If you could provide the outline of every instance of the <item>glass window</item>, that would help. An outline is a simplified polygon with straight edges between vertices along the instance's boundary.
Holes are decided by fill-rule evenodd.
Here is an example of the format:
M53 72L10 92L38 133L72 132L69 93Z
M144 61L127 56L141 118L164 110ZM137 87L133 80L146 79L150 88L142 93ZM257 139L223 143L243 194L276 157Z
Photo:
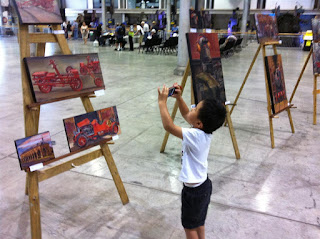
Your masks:
M101 8L101 0L93 0L93 8ZM118 0L113 0L114 8L117 9L118 7ZM106 7L110 7L111 3L111 0L106 0Z

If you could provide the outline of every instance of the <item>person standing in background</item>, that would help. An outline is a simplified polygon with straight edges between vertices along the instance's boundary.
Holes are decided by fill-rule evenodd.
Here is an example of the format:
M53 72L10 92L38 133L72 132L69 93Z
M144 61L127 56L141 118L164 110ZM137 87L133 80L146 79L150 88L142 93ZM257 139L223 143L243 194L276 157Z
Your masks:
M142 40L143 42L144 32L142 26L138 25L137 26L137 30L135 34L136 35L140 36L139 37L139 50L141 48Z
M149 25L143 21L141 23L142 28L143 26L144 36L143 41L145 42L146 41L148 36L149 36Z
M133 51L134 50L133 43L133 38L135 34L134 31L134 27L135 26L131 25L128 33L129 37L130 51Z
M78 23L77 21L74 21L72 25L73 35L73 39L76 40L78 39L78 26L79 28Z
M84 41L84 44L87 44L88 34L89 30L88 27L84 21L81 27L81 31L82 37Z

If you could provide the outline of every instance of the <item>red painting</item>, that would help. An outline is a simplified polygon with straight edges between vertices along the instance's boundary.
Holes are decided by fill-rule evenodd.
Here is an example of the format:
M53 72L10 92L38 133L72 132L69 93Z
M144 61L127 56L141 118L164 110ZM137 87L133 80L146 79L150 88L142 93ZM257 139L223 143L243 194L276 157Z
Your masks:
M257 29L257 35L258 43L263 44L269 42L273 42L278 41L280 40L279 36L278 31L276 16L274 15L255 14L256 25Z
M272 55L274 56L269 56L265 57L265 61L267 74L267 78L269 87L269 91L271 100L271 107L274 115L275 114L276 114L288 107L288 102L286 94L286 90L283 71L281 55Z
M97 90L105 89L99 59L97 54L77 54L75 55L65 55L45 57L32 57L24 59L26 66L33 95L35 102L50 102L72 97L76 97L84 93L92 93Z
M62 20L59 7L57 0L13 0L19 19L21 24L37 25L46 24L44 25L53 24L61 24Z
M220 58L220 51L219 44L218 35L213 33L188 33L187 36L189 46L191 53L192 60L196 60L198 59L200 60L201 51L209 51L206 55L211 57L212 58ZM201 48L202 44L204 46L209 46Z
M115 106L85 114L66 119L64 119L64 124L69 146L71 152L86 148L91 145L96 145L105 140L109 139L113 136L117 135L121 133L120 127L119 120L116 107Z

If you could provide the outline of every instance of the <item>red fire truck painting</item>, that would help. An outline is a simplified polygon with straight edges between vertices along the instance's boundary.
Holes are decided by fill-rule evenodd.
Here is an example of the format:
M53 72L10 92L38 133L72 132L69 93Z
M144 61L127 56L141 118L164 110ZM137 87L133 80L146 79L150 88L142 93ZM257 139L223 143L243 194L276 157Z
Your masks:
M50 60L50 64L55 71L55 73L51 72L42 71L33 73L32 75L33 85L37 85L42 93L49 93L52 89L52 87L64 87L67 85L69 85L73 91L81 91L82 87L83 89L83 84L79 74L78 70L74 69L70 69L66 74L61 74L57 68L57 66L54 60Z
M29 7L31 6L40 7L46 10L47 11L53 12L54 10L54 4L55 0L25 0L27 1L22 1L18 2L17 0L17 4L19 8Z

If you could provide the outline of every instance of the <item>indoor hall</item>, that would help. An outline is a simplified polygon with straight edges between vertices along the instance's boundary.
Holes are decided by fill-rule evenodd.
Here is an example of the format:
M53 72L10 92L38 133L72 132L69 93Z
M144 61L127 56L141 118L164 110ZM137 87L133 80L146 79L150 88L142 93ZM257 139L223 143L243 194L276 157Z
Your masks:
M157 87L181 82L183 77L172 75L178 61L175 55L140 54L136 51L116 51L111 47L95 47L71 40L68 45L73 53L98 53L106 89L104 95L90 99L96 110L112 106L117 106L121 130L118 141L109 146L128 195L129 204L122 204L104 158L97 159L40 183L39 188L42 238L140 238L145 239L172 238L184 238L184 233L180 220L181 207L180 194L183 184L178 180L181 164L181 140L170 135L164 154L159 152L165 132L161 122L157 99ZM308 64L292 103L297 107L291 110L295 131L292 135L287 114L282 112L274 121L275 149L270 148L270 142L263 60L260 53L231 117L241 156L241 160L236 160L228 128L224 127L214 132L208 159L209 166L208 171L213 187L206 223L206 238L318 238L320 221L319 201L320 197L319 124L313 126L313 84L312 61ZM30 238L30 221L28 197L24 194L26 174L20 170L14 140L24 137L24 127L19 57L19 46L15 37L0 37L0 86L1 131L0 144L0 238ZM69 152L62 119L85 113L81 100L77 98L41 106L39 132L50 131L56 157ZM227 100L233 102L258 47L255 41L231 57L221 59ZM308 53L298 48L277 48L282 57L287 96L291 95ZM183 96L188 105L191 98L191 85L189 76ZM61 54L56 44L47 44L46 55ZM190 127L178 112L174 123L183 127ZM171 113L174 102L174 98L168 98L168 106ZM267 48L267 54L272 54L271 48Z

